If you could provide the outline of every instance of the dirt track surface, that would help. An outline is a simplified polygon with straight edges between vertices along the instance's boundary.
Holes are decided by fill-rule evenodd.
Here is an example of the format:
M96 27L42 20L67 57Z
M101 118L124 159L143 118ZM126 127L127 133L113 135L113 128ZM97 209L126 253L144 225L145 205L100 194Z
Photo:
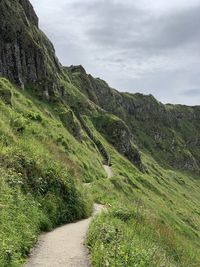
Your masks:
M111 167L107 165L103 165L104 169L107 174L108 178L114 177L113 176L112 168Z
M88 250L85 245L84 245L88 228L92 217L90 218L73 223L68 224L60 227L56 229L51 232L41 235L39 239L37 244L33 250L29 259L23 267L90 267ZM93 216L97 214L102 210L103 206L95 203Z

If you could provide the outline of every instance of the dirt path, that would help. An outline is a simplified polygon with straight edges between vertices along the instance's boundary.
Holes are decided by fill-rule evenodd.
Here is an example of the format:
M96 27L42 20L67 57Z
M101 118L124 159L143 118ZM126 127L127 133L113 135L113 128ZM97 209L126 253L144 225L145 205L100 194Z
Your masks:
M107 165L103 165L105 171L106 171L108 178L114 177L113 176L112 168L111 167Z
M56 229L51 232L41 235L38 242L36 246L33 250L31 255L28 261L24 267L90 267L88 251L84 244L87 231L91 220L91 216L90 218L63 226ZM95 204L93 216L99 213L103 209L102 205Z

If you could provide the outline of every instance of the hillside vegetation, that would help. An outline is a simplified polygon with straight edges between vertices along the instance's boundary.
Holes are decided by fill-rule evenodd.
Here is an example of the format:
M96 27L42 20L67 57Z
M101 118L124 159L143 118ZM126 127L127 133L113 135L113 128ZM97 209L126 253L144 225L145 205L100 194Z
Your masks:
M37 16L28 0L1 0L0 5L0 159L0 266L5 267L22 266L38 236L43 231L47 231L59 225L91 216L93 202L105 204L107 210L95 218L90 227L87 240L93 266L149 267L158 266L200 267L200 125L200 106L192 107L177 105L164 105L150 95L122 93L109 87L105 81L87 74L82 66L62 67L56 58L53 46L44 34L39 30ZM111 165L113 176L108 179L102 164Z

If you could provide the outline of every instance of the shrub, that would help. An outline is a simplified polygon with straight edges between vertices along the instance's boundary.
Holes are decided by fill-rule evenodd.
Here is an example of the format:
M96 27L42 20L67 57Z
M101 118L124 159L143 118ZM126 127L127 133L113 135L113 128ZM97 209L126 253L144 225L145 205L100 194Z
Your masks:
M25 118L19 115L15 116L17 117L11 118L10 123L11 127L18 133L23 133L25 131L26 127L26 126L28 122Z

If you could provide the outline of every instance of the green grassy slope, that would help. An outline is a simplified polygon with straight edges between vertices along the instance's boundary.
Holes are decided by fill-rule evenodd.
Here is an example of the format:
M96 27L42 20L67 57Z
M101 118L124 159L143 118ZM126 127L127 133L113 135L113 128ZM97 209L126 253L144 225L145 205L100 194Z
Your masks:
M1 233L1 266L19 266L28 253L41 230L47 230L59 224L88 216L91 210L91 201L107 204L108 213L98 218L93 222L88 239L88 243L91 249L94 266L99 266L100 262L106 267L116 262L117 266L159 266L161 263L166 266L199 266L198 254L200 229L199 216L199 199L200 181L194 174L175 171L161 167L152 157L150 153L140 151L140 156L146 171L141 171L124 156L119 154L107 131L101 131L102 121L119 121L117 117L107 114L90 101L69 83L64 82L66 94L62 101L53 102L41 101L30 94L31 90L22 91L15 89L6 79L1 79L0 84L1 100L0 104L1 120L1 149L0 153L1 167L0 221ZM66 102L69 102L77 113L77 109L93 135L103 146L110 155L114 176L108 180L102 166L103 158L96 145L85 131L80 122ZM83 183L89 182L88 186L83 187Z
M63 125L58 115L57 111L58 107L54 104L50 105L47 103L36 100L26 92L18 91L6 80L1 77L0 82L0 157L0 237L1 244L0 249L0 266L19 266L23 259L28 254L40 231L48 230L59 224L72 221L86 217L90 214L91 208L91 200L79 189L82 182L86 182L101 178L106 177L101 165L102 160L94 145L89 139L83 131L82 142L78 141Z
M53 46L44 34L39 30L37 18L28 0L1 0L0 5L0 30L1 44L0 75L5 76L24 90L16 87L4 78L0 77L0 266L4 267L21 266L41 231L49 230L58 225L90 216L93 202L105 204L108 210L92 222L88 236L88 244L94 266L140 266L178 266L183 267L200 266L200 181L199 177L200 163L200 107L190 107L175 105L163 105L150 95L121 93L109 87L103 80L87 75L82 66L62 67L56 58ZM108 179L103 168L103 163L111 164L114 176Z
M94 266L200 266L199 252L200 248L199 241L200 233L199 206L200 196L199 198L200 180L194 175L163 168L148 154L142 153L142 160L149 172L142 173L125 158L119 155L112 146L107 146L112 160L112 167L114 174L113 178L94 181L87 190L93 195L94 201L107 204L108 212L96 219L91 226L88 238L88 244L92 252L92 258ZM96 131L96 134L106 145L106 141ZM91 129L95 132L95 128Z
M200 170L200 128L199 124L200 116L200 106L190 107L179 105L164 105L156 100L152 95L147 96L140 94L121 93L109 87L107 83L98 78L96 79L86 73L82 66L72 66L64 70L69 76L72 82L81 92L98 105L108 112L115 115L123 120L127 125L133 137L133 141L140 149L152 154L155 159L164 167L172 167L176 169L193 171L199 174Z
M20 266L41 231L50 229L56 225L85 217L90 214L92 201L107 204L108 212L95 220L91 226L88 243L92 253L92 258L94 265L111 266L115 263L119 266L159 266L161 263L166 266L198 266L199 262L198 256L200 228L199 217L200 213L199 200L200 181L194 174L175 171L161 167L147 152L140 152L140 156L146 171L141 172L137 165L132 164L130 160L120 154L105 131L100 130L99 117L101 124L105 117L105 122L114 120L118 122L118 118L105 113L67 82L64 89L68 92L67 98L72 107L79 107L80 115L95 139L100 142L110 156L114 176L108 180L102 166L103 158L97 146L85 131L81 123L67 104L63 101L57 102L39 101L34 95L30 94L31 90L22 91L17 89L5 79L1 78L0 83L1 148L0 153L1 190L0 199L0 239L2 243L0 254L1 266Z

